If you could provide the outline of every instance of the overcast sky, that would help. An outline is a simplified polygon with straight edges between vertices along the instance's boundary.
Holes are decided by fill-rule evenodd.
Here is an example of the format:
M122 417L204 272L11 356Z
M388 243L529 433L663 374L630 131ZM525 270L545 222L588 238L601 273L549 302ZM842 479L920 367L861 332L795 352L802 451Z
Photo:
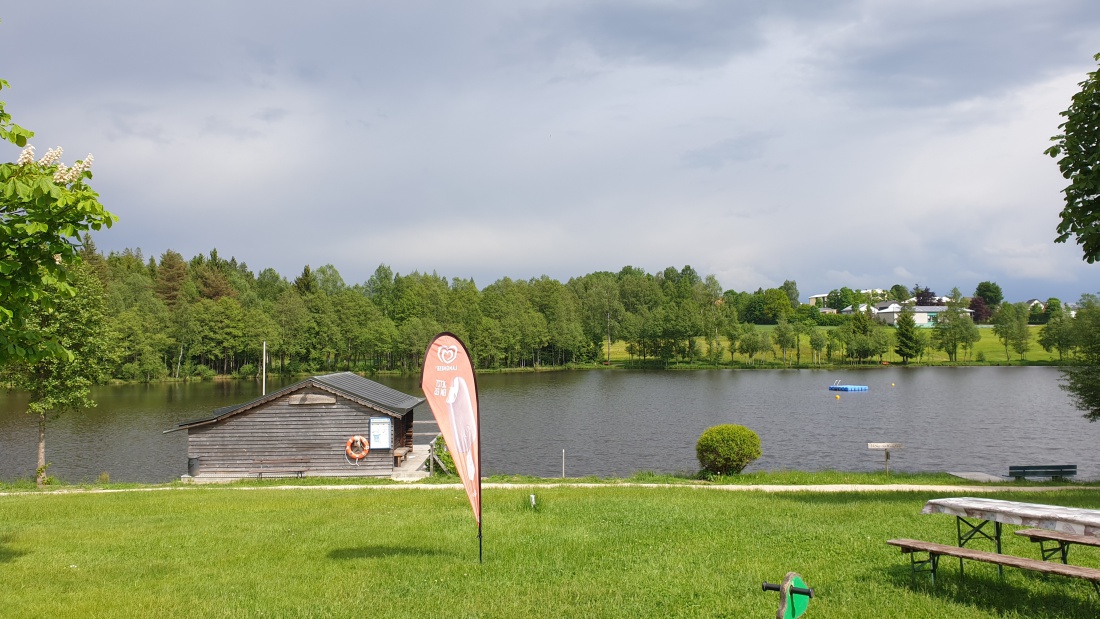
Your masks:
M271 266L290 279L306 265L334 264L349 284L362 282L383 262L402 274L416 270L474 279L481 288L502 277L569 277L631 265L653 272L688 264L730 289L753 290L796 279L802 298L840 287L928 286L943 295L956 286L969 296L981 280L997 281L1010 301L1056 296L1068 301L1100 290L1100 266L1083 263L1078 245L1053 243L1066 182L1044 150L1100 48L1100 14L1094 0L840 1L459 2L55 1L10 3L0 10L0 76L12 84L0 94L16 122L36 132L35 147L64 146L64 163L95 154L93 186L120 222L94 238L103 252L140 247L148 258L172 248L187 257L216 248L258 270ZM0 160L15 160L18 148L0 145Z

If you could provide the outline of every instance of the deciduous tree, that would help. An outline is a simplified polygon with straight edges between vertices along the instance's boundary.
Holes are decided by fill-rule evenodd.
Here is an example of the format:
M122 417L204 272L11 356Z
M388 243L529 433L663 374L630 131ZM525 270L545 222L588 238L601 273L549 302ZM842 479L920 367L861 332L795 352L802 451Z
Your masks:
M1002 303L993 315L994 333L1005 347L1006 353L1006 359L1010 359L1009 352L1010 348L1022 358L1030 348L1030 332L1028 328L1029 307L1024 303Z
M797 283L793 280L785 280L780 288L787 296L789 300L789 304L791 308L797 308L800 304L799 293Z
M821 362L821 354L827 344L828 339L823 330L815 327L810 331L809 344L814 356L814 362L820 364Z
M1090 421L1100 420L1100 303L1095 296L1087 295L1082 297L1074 320L1078 353L1080 357L1080 364L1064 368L1063 373L1066 381L1062 388L1069 392L1076 406L1085 413L1085 417Z
M968 308L973 312L973 319L977 322L983 322L988 320L991 316L992 312L983 297L979 296L972 297Z
M796 336L794 328L790 324L785 317L781 317L772 333L773 340L780 350L784 363L787 364L787 352L795 347L796 343Z
M90 397L90 387L103 377L117 350L109 336L102 287L98 279L79 266L73 266L66 274L66 287L73 294L58 294L50 307L34 307L25 316L24 326L40 334L42 340L50 339L70 353L67 357L43 356L33 362L19 362L14 365L15 384L29 393L28 413L38 417L37 482L41 487L46 481L46 462L45 439L47 422L67 412L96 405ZM48 289L45 294L55 294Z
M1082 250L1084 260L1092 264L1100 258L1100 151L1100 71L1088 72L1086 79L1078 84L1080 91L1074 94L1069 107L1059 115L1066 119L1059 127L1063 132L1051 138L1054 143L1045 153L1057 159L1062 176L1071 182L1063 191L1065 195L1065 206L1060 214L1061 220L1057 228L1056 242L1065 242L1072 237ZM1100 53L1093 57L1100 62Z
M907 301L911 296L908 289L903 284L896 284L890 288L888 298L900 302Z
M1072 352L1076 344L1074 320L1067 317L1064 312L1057 312L1051 316L1046 325L1042 327L1037 341L1048 353L1056 349L1058 353L1059 363L1063 361L1066 353Z
M983 281L978 284L974 293L974 297L978 297L982 298L985 304L991 311L1003 301L1003 293L1001 287L993 281Z
M88 231L109 227L117 220L99 201L97 193L85 182L91 178L92 155L79 160L70 168L60 162L62 148L51 149L36 162L34 148L26 142L34 133L14 124L0 101L0 139L24 148L16 162L0 164L0 365L18 361L35 362L47 356L69 357L57 334L28 323L28 318L40 309L47 310L63 297L72 297L75 291L69 280L70 271L79 261L80 235ZM0 80L0 89L8 86L7 82Z

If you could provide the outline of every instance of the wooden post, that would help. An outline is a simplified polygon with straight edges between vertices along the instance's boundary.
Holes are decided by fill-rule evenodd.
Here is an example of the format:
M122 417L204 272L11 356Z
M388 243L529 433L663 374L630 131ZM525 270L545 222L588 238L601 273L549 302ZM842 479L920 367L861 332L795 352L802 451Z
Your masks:
M898 449L902 448L902 443L867 443L868 449L873 449L884 450L885 464L886 475L888 478L889 472L890 449Z

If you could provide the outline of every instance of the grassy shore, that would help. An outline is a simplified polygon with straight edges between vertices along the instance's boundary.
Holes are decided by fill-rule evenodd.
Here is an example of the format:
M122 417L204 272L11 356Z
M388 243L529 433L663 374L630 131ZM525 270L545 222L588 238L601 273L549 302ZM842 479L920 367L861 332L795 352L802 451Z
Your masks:
M82 616L111 617L386 617L409 616L507 617L774 617L777 595L759 591L762 580L779 581L787 571L800 571L817 593L806 618L865 617L1042 618L1097 617L1100 602L1087 583L1008 570L1002 583L992 565L968 564L966 581L959 581L957 562L943 561L940 581L933 587L925 574L911 578L907 558L883 542L895 536L954 543L955 525L949 516L920 516L920 507L938 492L814 493L718 492L696 487L638 487L609 484L605 487L489 488L484 497L485 564L478 564L475 530L466 496L458 489L395 489L366 485L347 490L202 487L179 491L100 493L23 493L0 497L0 573L4 581L3 617ZM1019 500L1100 508L1100 492L1079 490L988 495ZM1074 548L1073 562L1100 568L1100 549ZM1034 546L1008 533L1005 552L1035 557Z
M1006 478L997 482L976 482L945 473L919 472L853 472L829 471L758 471L729 476L704 476L700 474L670 474L642 471L627 477L584 477L550 478L521 475L495 475L482 478L485 484L538 485L609 485L728 486L747 486L856 485L979 486L985 488L1075 487L1100 489L1100 481L1066 481L1011 480ZM79 491L157 490L176 488L195 488L194 483L180 481L154 485L138 483L67 483L63 481L39 488L31 477L0 482L0 493L63 493ZM330 478L307 477L299 478L245 479L218 484L222 487L265 488L291 486L405 486L409 483L383 478L364 477L352 478ZM437 474L421 480L417 484L441 485L460 484L459 478L454 475Z
M930 349L920 361L911 360L909 365L943 365L947 364L972 366L989 365L1055 365L1059 361L1057 351L1047 352L1037 343L1041 327L1033 325L1029 327L1030 339L1030 348L1022 358L1011 349L1007 355L1004 347L989 326L979 326L981 338L970 352L959 350L957 360L952 364L944 351ZM778 351L757 355L754 364L750 364L748 357L739 353L730 355L727 338L719 337L723 352L720 362L720 366L751 367L787 367ZM612 344L610 351L610 360L613 365L627 365L640 362L641 358L633 358L627 353L626 342L619 341ZM812 362L813 356L807 337L803 337L800 346L802 367L815 367ZM892 344L889 352L881 360L891 364L901 364L901 358L894 353ZM706 341L702 338L695 338L700 356L706 354ZM675 367L708 367L705 362L699 360L696 364L674 363ZM848 363L838 359L832 363L824 363L824 367L850 367ZM788 351L788 364L795 364L796 351ZM756 327L762 331L770 333L775 327L767 325ZM821 327L827 331L834 327ZM877 356L872 362L878 363Z

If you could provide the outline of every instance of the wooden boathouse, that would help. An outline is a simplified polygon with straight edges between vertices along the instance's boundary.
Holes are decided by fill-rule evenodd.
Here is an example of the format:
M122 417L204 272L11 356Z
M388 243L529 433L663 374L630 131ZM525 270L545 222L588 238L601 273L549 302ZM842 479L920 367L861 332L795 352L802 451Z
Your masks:
M286 476L354 477L369 476L388 477L413 447L413 410L425 400L409 395L349 372L312 377L248 402L217 409L211 417L185 422L169 432L187 430L188 471L183 480L206 481ZM365 444L352 443L357 436L366 439Z

